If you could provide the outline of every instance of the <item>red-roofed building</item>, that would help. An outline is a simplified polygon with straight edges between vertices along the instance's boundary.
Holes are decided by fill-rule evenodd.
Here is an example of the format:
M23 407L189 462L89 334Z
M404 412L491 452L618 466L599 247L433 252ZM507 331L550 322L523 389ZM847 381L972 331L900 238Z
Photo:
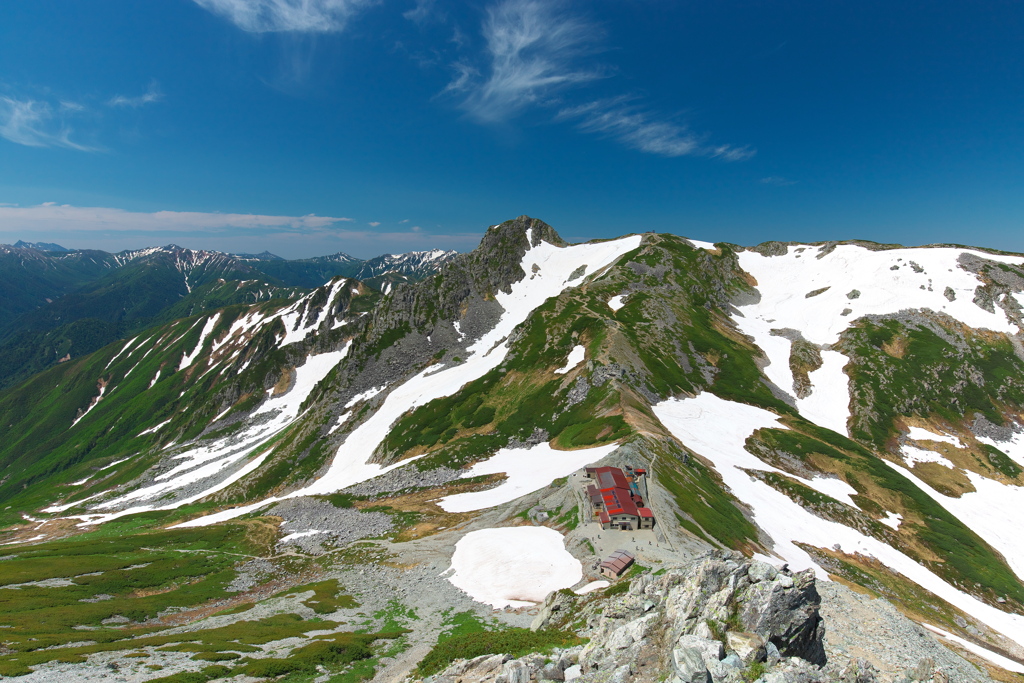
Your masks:
M587 494L591 502L594 514L602 524L602 528L627 530L653 528L654 524L654 516L651 510L645 506L639 492L638 482L640 477L646 475L644 470L637 471L627 468L627 472L615 467L589 467L585 469L587 477L595 480L596 484L592 484L587 487Z

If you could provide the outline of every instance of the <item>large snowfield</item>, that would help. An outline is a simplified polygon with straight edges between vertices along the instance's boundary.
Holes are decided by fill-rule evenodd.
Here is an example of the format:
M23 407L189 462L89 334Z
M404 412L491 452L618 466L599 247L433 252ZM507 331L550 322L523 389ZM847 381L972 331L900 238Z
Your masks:
M975 289L983 284L975 275L959 266L958 259L963 252L1000 263L1024 264L1024 258L953 248L898 249L874 251L858 245L839 245L829 252L826 246L789 245L785 255L768 256L749 250L738 253L740 267L755 278L760 301L739 307L741 314L733 318L740 330L752 337L770 361L763 373L782 390L792 394L794 378L789 364L791 341L771 331L794 330L812 344L827 345L838 343L840 335L857 319L869 315L890 315L903 311L924 309L947 315L971 327L1014 334L1020 331L1001 308L990 313L974 303ZM848 380L843 371L847 358L834 349L822 352L823 367L810 374L813 394L796 402L799 412L808 419L847 436L849 412Z
M508 527L493 529L486 529L470 532L456 544L451 563L449 581L474 599L498 609L524 607L542 602L548 593L575 585L582 579L582 564L565 549L562 535L552 529L544 527Z

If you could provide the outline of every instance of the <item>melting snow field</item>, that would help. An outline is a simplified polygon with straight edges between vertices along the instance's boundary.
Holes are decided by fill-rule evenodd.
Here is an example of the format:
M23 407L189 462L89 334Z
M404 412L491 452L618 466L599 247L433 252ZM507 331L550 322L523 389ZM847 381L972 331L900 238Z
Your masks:
M621 309L625 305L624 300L624 295L618 295L613 297L608 301L608 305L612 310L616 312Z
M566 365L561 368L554 370L555 374L566 374L582 362L585 358L585 347L581 345L575 345L567 357Z
M376 412L352 431L337 451L327 472L310 486L292 493L288 497L328 494L377 476L394 467L404 465L407 461L385 468L367 462L388 433L392 424L408 411L436 399L452 395L467 384L502 364L508 352L507 340L512 331L549 298L557 295L570 286L568 279L580 266L585 268L584 276L572 280L578 282L610 265L622 255L638 247L643 237L638 235L606 242L559 247L543 242L527 250L521 262L522 272L534 274L512 285L510 293L498 292L495 298L505 311L495 327L467 349L468 356L464 362L438 371L433 365L389 392ZM225 511L187 522L186 526L201 526L240 516L265 505L275 499L269 499L258 503Z
M541 603L550 592L576 585L583 577L581 563L564 549L563 536L553 529L543 527L508 527L470 532L456 544L450 571L455 572L447 579L475 600L499 609L507 607L517 608Z
M528 449L503 448L490 458L474 465L461 478L467 478L490 474L507 473L508 479L495 488L482 491L457 494L443 498L439 503L440 507L448 512L456 513L476 511L512 501L526 494L543 488L559 477L567 476L582 467L604 458L617 448L617 444L588 449L569 451L557 451L545 442Z
M735 496L751 507L755 523L773 538L775 552L795 570L813 568L821 579L827 579L827 575L797 543L826 548L839 544L845 553L858 553L873 557L917 584L975 617L1024 646L1024 617L1007 613L992 607L956 589L903 553L850 527L817 517L783 494L747 474L744 470L778 471L744 450L745 441L754 431L764 428L786 429L775 414L760 408L725 400L706 392L694 398L664 401L653 408L657 417L680 442L713 462L724 482ZM1010 526L1006 518L1005 507L1000 524L1004 527ZM976 529L975 520L963 520ZM817 489L821 492L820 479L815 479Z
M838 245L829 254L824 246L788 246L786 255L768 256L749 250L738 253L740 266L757 280L759 302L740 307L741 315L733 318L743 332L752 337L771 362L764 370L767 377L785 392L792 392L793 377L789 364L791 341L771 333L772 329L797 329L807 341L821 345L838 343L840 334L855 320L866 315L891 315L903 310L928 309L946 314L972 327L1010 333L1019 331L1000 308L991 314L973 303L975 289L982 284L974 274L960 267L957 258L965 252L990 260L1021 265L1024 259L953 248L900 249L873 251L857 245ZM846 361L836 350L822 353L825 366L812 374L813 395L796 403L802 415L845 435L849 398L845 381L838 381ZM953 291L954 301L947 300L946 288Z

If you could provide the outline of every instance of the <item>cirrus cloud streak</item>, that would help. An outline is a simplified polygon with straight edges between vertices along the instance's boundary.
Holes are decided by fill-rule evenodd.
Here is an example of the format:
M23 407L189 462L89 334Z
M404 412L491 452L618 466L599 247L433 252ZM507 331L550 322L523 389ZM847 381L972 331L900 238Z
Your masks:
M344 30L349 20L357 13L368 6L376 4L376 0L194 0L196 4L210 12L224 17L244 31L255 33L282 32L335 33Z
M685 126L671 121L657 118L629 103L627 98L622 97L609 100L597 101L574 107L562 109L556 117L560 120L576 120L578 129L584 132L605 135L618 141L627 146L640 151L667 157L698 156L717 158L727 161L741 161L751 158L756 152L748 147L736 147L729 145L712 145L707 143L702 136L696 135Z

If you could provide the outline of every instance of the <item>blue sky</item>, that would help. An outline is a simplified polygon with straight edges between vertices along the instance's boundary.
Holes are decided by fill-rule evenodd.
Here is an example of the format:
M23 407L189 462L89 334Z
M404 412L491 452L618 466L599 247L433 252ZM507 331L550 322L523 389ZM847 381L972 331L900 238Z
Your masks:
M26 239L113 250L164 243L232 251L271 251L293 258L343 251L362 256L433 247L472 249L486 226L524 213L544 219L572 241L652 230L750 245L766 240L866 239L909 244L960 242L1024 252L1024 6L1019 2L740 2L456 0L37 0L5 4L0 23L0 243Z

